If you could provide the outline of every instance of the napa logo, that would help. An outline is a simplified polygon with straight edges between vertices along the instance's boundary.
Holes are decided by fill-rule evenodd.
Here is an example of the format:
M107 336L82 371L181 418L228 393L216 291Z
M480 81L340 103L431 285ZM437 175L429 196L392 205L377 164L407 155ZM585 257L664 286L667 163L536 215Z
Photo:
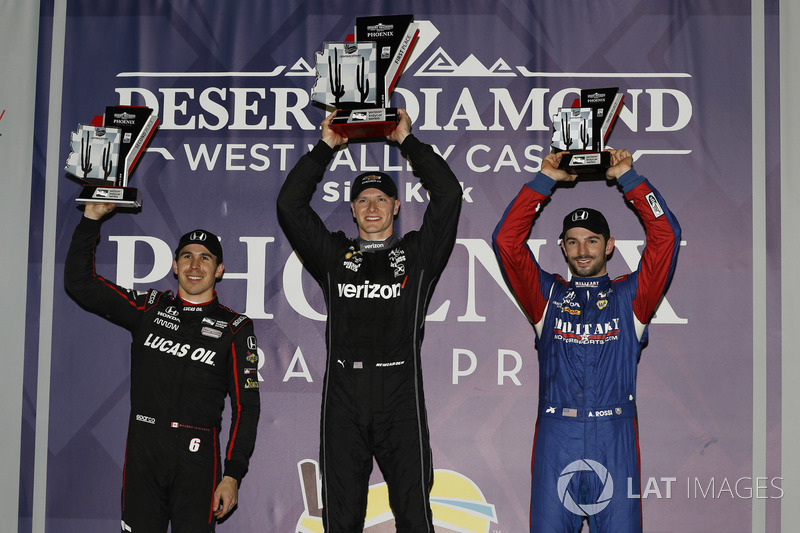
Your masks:
M434 482L430 497L434 525L438 533L489 533L491 523L497 523L495 506L487 502L480 489L473 481L457 472L437 468L434 472ZM305 509L297 523L295 533L323 533L321 495L321 485L318 462L311 460L305 460L298 463L298 471L303 491ZM389 505L388 489L385 482L369 487L364 533L395 533L394 518Z

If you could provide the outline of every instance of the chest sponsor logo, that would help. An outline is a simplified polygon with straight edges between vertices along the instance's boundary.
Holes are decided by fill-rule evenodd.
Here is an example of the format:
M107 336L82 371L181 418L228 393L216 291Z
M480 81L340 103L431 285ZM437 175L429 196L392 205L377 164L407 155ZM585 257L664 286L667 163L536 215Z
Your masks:
M392 299L401 296L402 283L386 284L371 283L368 279L361 284L338 283L338 293L339 297L351 299Z
M206 326L201 329L201 334L212 338L220 338L222 335L222 331Z
M345 256L343 264L344 267L354 272L358 272L359 269L363 261L363 256L361 251L356 251L354 247L351 246Z
M395 248L389 252L390 262L390 266L394 271L394 277L396 278L401 276L405 274L405 264L406 258L405 251L401 248Z
M222 320L217 320L210 317L204 317L201 322L202 324L214 327L219 329L223 329L227 326L227 322Z
M168 320L176 322L180 322L177 311L171 314L170 310L175 310L175 307L169 307L163 311L159 310L156 312L157 316L162 318Z
M554 328L555 339L570 343L589 344L603 344L608 341L617 340L620 332L619 318L614 318L609 321L602 323L591 324L575 323L556 318Z
M217 352L201 347L194 348L188 343L181 343L150 333L144 343L144 346L152 350L180 358L188 356L193 361L197 361L211 366L215 365L214 358Z
M152 320L154 324L177 332L180 327L179 323L177 323L160 318L157 317Z
M560 309L563 312L568 313L574 316L579 316L581 313L580 304L575 301L575 294L574 290L570 289L565 295L561 301L552 301L553 305Z

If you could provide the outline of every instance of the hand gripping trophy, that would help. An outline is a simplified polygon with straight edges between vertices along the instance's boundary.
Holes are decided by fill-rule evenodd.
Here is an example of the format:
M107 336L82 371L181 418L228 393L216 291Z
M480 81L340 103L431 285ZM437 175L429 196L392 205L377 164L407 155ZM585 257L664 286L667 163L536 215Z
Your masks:
M387 107L392 92L412 53L420 33L420 25L413 20L413 15L390 15L356 18L355 39L339 42L324 42L322 51L316 53L317 80L311 90L311 97L314 102L324 107L340 110L330 125L332 129L346 138L365 138L386 137L396 126L399 119L396 107Z
M606 143L622 105L623 96L616 87L603 89L584 89L580 91L580 99L575 101L572 107L563 107L552 117L554 126L551 147L554 152L564 152L559 168L581 174L603 174L610 165L610 154L606 150Z
M108 106L104 116L97 116L88 124L80 124L77 130L70 133L70 149L65 168L67 172L84 182L83 190L76 200L80 204L109 202L125 207L141 208L141 194L139 190L128 186L130 175L156 129L159 121L152 109L147 107L127 106Z

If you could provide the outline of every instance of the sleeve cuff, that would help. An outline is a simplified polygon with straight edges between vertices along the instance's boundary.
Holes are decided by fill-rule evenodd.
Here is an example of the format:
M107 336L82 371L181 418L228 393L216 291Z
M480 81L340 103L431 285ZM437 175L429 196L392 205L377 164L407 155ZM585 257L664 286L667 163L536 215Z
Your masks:
M545 196L550 196L557 182L541 172L538 172L534 179L526 184L531 189Z
M83 233L90 234L98 235L100 233L100 229L102 225L102 221L88 218L86 216L82 216L77 226L76 231L79 231Z
M617 183L622 187L623 193L627 193L634 189L637 186L644 181L644 177L640 175L632 168L617 179Z
M314 147L309 153L310 157L324 167L333 157L335 150L322 140L320 139Z
M400 146L401 150L406 153L410 156L412 156L422 150L426 145L412 134L409 134L404 140Z
M234 464L226 464L225 470L223 475L228 476L234 478L240 485L246 469Z

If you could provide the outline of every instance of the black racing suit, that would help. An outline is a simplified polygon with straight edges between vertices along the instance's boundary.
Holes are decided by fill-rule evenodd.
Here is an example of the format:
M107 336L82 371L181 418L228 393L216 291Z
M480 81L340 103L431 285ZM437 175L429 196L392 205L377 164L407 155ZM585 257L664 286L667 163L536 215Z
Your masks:
M278 198L278 216L285 233L313 277L320 283L327 303L327 361L322 403L320 459L323 484L323 522L326 532L361 532L364 524L368 486L374 455L386 481L398 532L433 532L429 497L433 472L422 380L420 351L424 330L426 311L435 285L454 247L463 189L444 160L430 148L410 134L401 145L431 196L419 231L411 231L384 250L366 251L359 240L347 238L343 232L331 233L309 205L314 191L335 151L322 141L298 162L286 179Z
M257 346L252 321L220 304L217 299L198 305L187 302L167 291L139 292L122 288L95 274L94 253L100 230L100 222L83 217L75 230L65 265L65 286L72 297L86 308L131 331L131 405L122 492L122 530L137 533L165 532L170 521L172 533L214 531L215 523L212 507L214 492L223 475L220 465L219 435L226 396L230 396L232 417L223 473L240 482L247 469L254 446L260 409L257 368Z

